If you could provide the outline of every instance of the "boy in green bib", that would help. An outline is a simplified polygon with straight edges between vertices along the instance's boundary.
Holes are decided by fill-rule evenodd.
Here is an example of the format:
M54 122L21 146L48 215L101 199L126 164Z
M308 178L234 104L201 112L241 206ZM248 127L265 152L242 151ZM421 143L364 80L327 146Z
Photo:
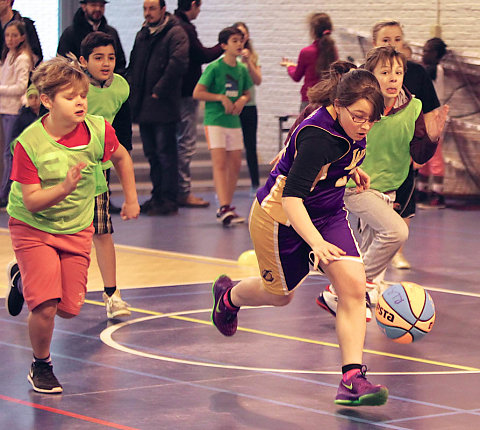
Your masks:
M435 121L425 121L421 101L413 96L403 84L407 62L404 55L391 46L380 46L368 52L364 68L373 73L379 82L384 97L385 109L381 120L374 125L367 138L366 153L362 168L370 177L370 188L359 193L354 189L355 184L349 181L344 198L346 209L359 218L360 248L364 263L367 281L366 289L371 302L375 304L387 285L382 281L385 271L394 256L408 237L408 228L401 216L394 209L396 192L408 176L411 159L418 164L426 163L434 154L447 117L448 105L434 111ZM334 285L329 285L317 299L317 304L331 313L335 315L337 305Z
M36 392L52 394L64 391L54 374L50 356L50 350L55 316L70 318L78 315L85 299L88 269L94 228L92 224L94 214L95 196L106 191L106 183L101 164L111 160L121 180L125 199L121 215L124 220L138 217L139 211L132 162L125 148L120 145L113 129L102 117L87 114L87 97L89 81L78 64L60 56L41 64L32 75L32 81L39 91L42 103L50 112L29 126L13 143L12 185L7 210L10 216L9 226L12 243L17 262L9 267L9 281L10 289L7 299L7 310L12 315L18 315L25 300L29 309L28 330L33 352L33 362L27 378Z
M130 88L126 80L121 76L114 73L116 62L115 44L113 37L103 32L96 31L88 34L82 42L80 48L80 62L90 80L88 96L88 113L103 116L114 128L120 143L128 150L132 149L131 141L132 131L130 110L128 100ZM116 285L116 258L113 237L112 235L114 231L110 214L110 193L108 189L107 191L95 197L95 208L93 225L95 229L93 240L95 247L97 261L104 285L103 299L105 303L108 318L114 318L131 315L127 303L123 301ZM110 175L111 162L103 163L103 170L108 186Z

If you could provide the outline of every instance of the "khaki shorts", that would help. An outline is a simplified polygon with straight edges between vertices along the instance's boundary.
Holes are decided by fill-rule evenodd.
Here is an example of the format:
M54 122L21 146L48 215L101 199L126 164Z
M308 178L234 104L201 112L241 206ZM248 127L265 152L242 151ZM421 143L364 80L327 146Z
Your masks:
M241 128L229 128L217 126L205 126L205 131L207 143L209 149L224 149L227 151L243 150L243 133Z

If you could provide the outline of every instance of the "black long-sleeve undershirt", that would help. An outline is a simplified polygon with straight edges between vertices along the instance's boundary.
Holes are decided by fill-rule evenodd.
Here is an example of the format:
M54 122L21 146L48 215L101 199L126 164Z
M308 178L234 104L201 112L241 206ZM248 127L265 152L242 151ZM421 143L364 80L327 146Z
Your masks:
M319 127L313 126L306 126L297 134L296 143L297 154L288 174L285 186L283 193L283 197L296 197L304 199L309 195L313 184L323 166L331 163L342 157L348 150L348 143L343 139L334 136Z

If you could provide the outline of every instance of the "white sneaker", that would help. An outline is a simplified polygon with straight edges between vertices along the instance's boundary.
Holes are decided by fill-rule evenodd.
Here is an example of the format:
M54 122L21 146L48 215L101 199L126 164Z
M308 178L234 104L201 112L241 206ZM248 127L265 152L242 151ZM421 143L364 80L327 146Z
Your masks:
M382 280L380 281L376 280L378 281L374 282L367 281L366 288L366 290L371 302L371 304L376 305L378 302L379 297L390 287L390 284Z
M411 266L404 256L402 252L397 252L394 256L391 261L391 264L394 268L402 270L406 270L411 268Z
M367 280L366 285L366 291L371 303L375 305L378 301L379 293L378 285L375 283Z
M103 298L106 307L107 317L111 319L123 316L129 316L132 314L128 308L129 304L121 299L121 295L119 290L117 289L113 295L109 297L106 293L103 293Z
M336 316L337 309L338 305L338 297L335 292L334 288L330 283L325 289L317 298L316 301L317 305L329 312L334 316ZM370 306L371 305L369 296L370 295L366 294L366 320L367 322L371 321L372 317L372 312Z

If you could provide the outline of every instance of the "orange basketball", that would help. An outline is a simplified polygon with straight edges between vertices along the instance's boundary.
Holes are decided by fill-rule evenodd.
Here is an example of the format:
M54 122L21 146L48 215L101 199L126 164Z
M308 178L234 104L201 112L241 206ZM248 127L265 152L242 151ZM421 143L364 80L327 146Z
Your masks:
M375 312L377 323L383 333L389 338L396 342L405 344L420 340L426 334L431 331L435 321L435 307L432 299L426 290L418 284L407 282L391 285L379 298Z

